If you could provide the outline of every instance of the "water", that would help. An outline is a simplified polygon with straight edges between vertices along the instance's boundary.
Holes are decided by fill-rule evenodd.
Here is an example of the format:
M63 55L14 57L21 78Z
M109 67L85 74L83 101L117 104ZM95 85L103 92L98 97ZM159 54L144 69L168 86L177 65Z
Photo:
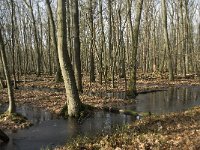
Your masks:
M34 126L27 129L19 130L13 133L11 132L6 132L10 138L10 143L6 144L1 143L0 150L38 150L43 147L50 147L48 148L54 147L57 145L62 145L79 135L83 135L92 136L99 134L103 132L106 133L110 133L118 126L125 125L123 124L131 123L136 118L131 116L127 116L122 114L107 113L102 111L95 112L93 116L82 121L81 123L75 120L71 119L66 119L58 118L54 115L47 111L25 105L21 107L18 107L17 111L25 116L34 123Z
M93 116L82 121L81 123L71 119L66 120L59 118L55 115L47 111L32 107L27 105L23 105L17 109L18 112L25 116L35 124L28 129L19 130L15 133L7 132L10 138L10 142L7 144L0 144L0 150L38 150L43 147L54 147L57 145L62 145L79 135L95 136L96 135L103 132L110 133L114 130L113 126L119 126L130 123L135 120L135 117L128 116L121 114L117 114L109 113L101 111L95 112ZM157 114L161 114L171 112L175 112L182 111L191 107L200 105L200 86L189 86L185 87L171 87L164 91L160 91L144 94L140 94L136 97L137 103L128 106L124 106L125 109L129 109L140 112L151 112ZM125 98L125 93L121 92L119 93L97 93L96 96L102 96L110 97ZM2 106L5 111L5 106Z
M181 87L175 88L177 87L171 87L164 91L152 92L153 93L144 94L140 94L136 97L137 101L136 107L136 111L141 112L152 112L156 114L162 114L172 112L178 112L183 111L189 108L196 106L200 106L200 86L184 86L186 87ZM131 109L132 106L128 106L127 108ZM135 106L132 107L135 108Z
M136 104L134 103L127 106L123 106L120 108L126 109L130 109L139 112L151 112L155 114L162 114L172 112L177 112L182 111L195 106L199 106L200 104L200 86L183 86L181 87L171 87L167 89L163 90L160 90L144 94L140 94L135 98L137 102ZM126 93L124 92L106 92L108 93L102 92L98 92L96 93L92 92L87 93L92 96L96 96L103 97L112 98L127 99Z

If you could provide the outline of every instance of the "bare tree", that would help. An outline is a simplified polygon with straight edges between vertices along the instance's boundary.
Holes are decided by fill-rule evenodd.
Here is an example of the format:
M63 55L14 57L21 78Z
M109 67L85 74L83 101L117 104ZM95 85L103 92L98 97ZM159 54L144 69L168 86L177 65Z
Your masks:
M60 65L65 86L67 99L68 113L69 116L71 117L75 117L79 116L81 103L79 96L79 95L76 84L74 73L71 62L69 56L67 48L66 21L66 7L65 9L66 0L57 0L57 7L58 5L57 11L57 15L58 29L57 33L58 39L58 53Z
M32 1L33 0L29 0L29 2L26 1L28 0L24 0L25 3L29 9L31 13L31 15L33 22L34 35L35 45L36 55L37 69L37 75L40 76L41 72L41 56L39 47L38 34L37 28L36 26L36 22L33 10Z
M74 55L75 65L74 63L75 72L76 84L79 92L83 92L82 85L82 79L81 68L80 51L80 42L79 25L79 13L78 0L73 0L73 9L74 9L73 13L74 29Z
M58 82L62 80L61 71L59 63L58 54L58 49L56 35L56 29L54 20L52 11L49 0L46 0L47 10L48 10L48 14L50 21L50 26L51 26L50 30L51 34L50 34L52 38L53 47L55 55L56 71L55 81Z
M137 66L137 54L138 44L139 30L141 15L142 10L143 0L139 0L137 1L136 12L135 24L133 28L133 26L131 22L132 22L131 19L131 5L130 0L128 0L129 16L129 21L131 33L132 45L132 62L131 75L130 79L129 88L130 93L134 98L136 95L136 82Z
M9 104L8 110L7 110L9 115L12 115L10 114L15 113L16 110L14 96L14 92L12 88L11 81L11 79L9 69L6 55L5 51L5 47L4 40L2 36L2 30L0 25L0 46L1 44L0 51L1 57L3 64L4 71L6 79L7 85L8 94Z
M174 76L173 72L172 63L171 53L170 49L169 40L167 29L167 14L166 5L166 1L164 0L162 0L162 21L163 25L164 33L165 47L167 52L168 62L169 78L170 81L173 81L174 80Z

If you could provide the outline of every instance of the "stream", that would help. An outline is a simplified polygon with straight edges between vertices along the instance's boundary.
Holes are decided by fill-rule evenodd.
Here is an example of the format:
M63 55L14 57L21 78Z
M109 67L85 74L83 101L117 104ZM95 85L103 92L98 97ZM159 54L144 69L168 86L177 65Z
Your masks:
M17 108L17 112L25 116L34 123L34 126L27 129L19 130L14 132L10 131L6 132L10 138L10 142L7 144L1 143L0 150L38 150L42 148L52 148L58 145L62 145L72 140L78 136L94 136L103 133L112 133L116 128L116 127L131 123L131 122L135 121L135 117L122 114L117 114L100 111L95 112L94 115L86 119L81 122L76 121L72 119L65 119L59 118L55 115L47 111L27 105L24 105ZM123 108L132 110L140 112L151 112L157 114L162 114L170 112L177 112L185 110L191 107L198 106L200 105L200 86L183 86L181 87L171 87L164 91L160 91L144 94L139 94L136 98L137 102L127 106L123 106ZM106 96L111 96L115 97L117 95L118 98L123 98L125 95L125 93L97 93L97 95ZM0 107L0 112L4 111L5 107Z

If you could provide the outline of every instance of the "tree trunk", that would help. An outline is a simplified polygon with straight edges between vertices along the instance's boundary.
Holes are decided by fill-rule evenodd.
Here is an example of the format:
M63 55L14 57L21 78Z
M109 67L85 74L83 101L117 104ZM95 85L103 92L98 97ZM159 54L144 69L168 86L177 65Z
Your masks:
M163 25L164 33L165 47L167 52L168 64L169 76L169 80L172 81L174 80L174 76L173 72L172 63L171 53L169 43L169 39L167 29L167 14L166 5L166 1L164 0L162 0L162 21Z
M61 71L59 63L58 54L58 49L56 37L56 30L55 23L53 17L53 15L49 0L46 0L47 7L48 13L48 15L50 19L50 24L51 28L50 29L52 38L52 42L55 55L56 70L55 81L58 82L62 81Z
M12 8L11 15L11 20L12 24L11 22L12 28L12 32L11 36L12 42L12 47L11 45L12 49L11 47L12 51L12 71L14 84L14 88L17 89L16 77L15 68L15 25L14 21L15 15L15 9L14 2L15 1L11 0L11 10Z
M36 57L36 65L37 69L36 67L37 71L36 69L37 76L40 76L41 72L41 56L39 46L38 38L38 34L37 30L35 17L34 15L33 8L31 2L31 0L29 0L29 5L26 0L24 0L25 3L30 10L32 19L33 21L34 38L35 43Z
M94 31L93 16L93 0L89 0L89 14L90 28L91 36L90 51L90 82L95 82L95 66L94 62L95 64L94 59L94 41L95 43L94 38Z
M16 109L15 107L14 94L11 83L11 79L9 70L6 56L5 49L4 40L3 40L1 28L0 29L0 43L1 47L0 49L1 57L3 64L4 71L6 79L7 85L8 94L9 104L8 110L7 110L9 115L13 113L15 113Z
M129 22L131 31L132 47L132 64L130 81L129 86L129 91L131 96L135 97L136 95L136 78L137 66L136 62L137 64L137 54L138 44L139 30L141 15L142 10L143 0L138 0L137 2L136 15L134 28L133 28L131 20L131 4L129 0L128 1L129 7L128 5L129 11Z
M68 113L69 116L72 117L78 117L80 112L81 101L80 100L79 95L76 84L74 73L71 62L69 56L67 48L66 21L66 7L65 9L66 0L57 0L57 7L58 5L57 12L58 31L57 36L58 34L58 53L60 65L65 86L67 99Z
M82 81L81 68L80 51L80 43L79 26L79 13L78 4L78 0L73 0L73 6L74 12L73 10L74 14L73 13L74 20L73 18L74 24L74 55L75 65L74 63L75 72L76 84L79 92L83 92L82 85Z

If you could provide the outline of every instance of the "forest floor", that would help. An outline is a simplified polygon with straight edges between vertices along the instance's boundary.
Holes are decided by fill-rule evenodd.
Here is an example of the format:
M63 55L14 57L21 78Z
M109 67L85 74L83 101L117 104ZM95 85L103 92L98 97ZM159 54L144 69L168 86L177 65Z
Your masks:
M171 113L164 115L146 117L122 128L120 128L113 133L109 135L101 135L94 138L76 138L73 142L69 143L68 142L66 146L58 147L57 146L56 150L78 150L82 149L89 150L97 149L106 150L131 150L135 149L140 150L156 150L160 149L167 150L171 149L174 150L200 150L200 107L195 107L184 112L176 113Z
M76 146L80 147L80 145L89 149L104 147L107 149L119 147L123 149L131 149L133 145L140 146L135 148L142 149L154 147L155 148L160 146L164 148L167 146L167 150L170 145L173 147L176 146L178 150L182 141L194 147L196 143L200 145L200 135L200 108L196 107L197 108L180 113L172 113L168 115L158 116L153 116L150 118L143 119L125 129L121 132L114 134L110 136L100 137L92 142L87 142ZM22 77L18 83L18 89L15 90L15 100L17 105L28 104L35 107L39 107L58 114L66 103L66 97L63 83L55 83L53 76L42 75L41 77L37 77L34 75L26 76L26 80ZM114 92L124 92L125 87L125 83L124 79L117 79L115 83L115 88L111 88L111 81L109 81L106 86L104 82L102 85L97 82L91 84L88 77L84 77L83 82L84 92L80 95L81 101L85 104L91 105L95 107L120 107L138 101L132 100L127 100L114 97L95 96L95 93ZM200 83L196 76L190 75L186 79L181 77L176 77L175 81L168 81L166 75L148 74L140 74L137 83L137 90L140 92L155 90L165 89L172 86L183 86L200 85ZM26 127L32 124L29 122L21 123L19 120L17 123L15 118L14 120L0 116L0 128L4 130L7 129L17 129ZM8 103L7 96L7 89L0 90L0 97L1 101L0 104ZM158 128L158 123L161 130L153 132ZM173 141L179 142L175 144ZM183 136L187 134L187 137Z

